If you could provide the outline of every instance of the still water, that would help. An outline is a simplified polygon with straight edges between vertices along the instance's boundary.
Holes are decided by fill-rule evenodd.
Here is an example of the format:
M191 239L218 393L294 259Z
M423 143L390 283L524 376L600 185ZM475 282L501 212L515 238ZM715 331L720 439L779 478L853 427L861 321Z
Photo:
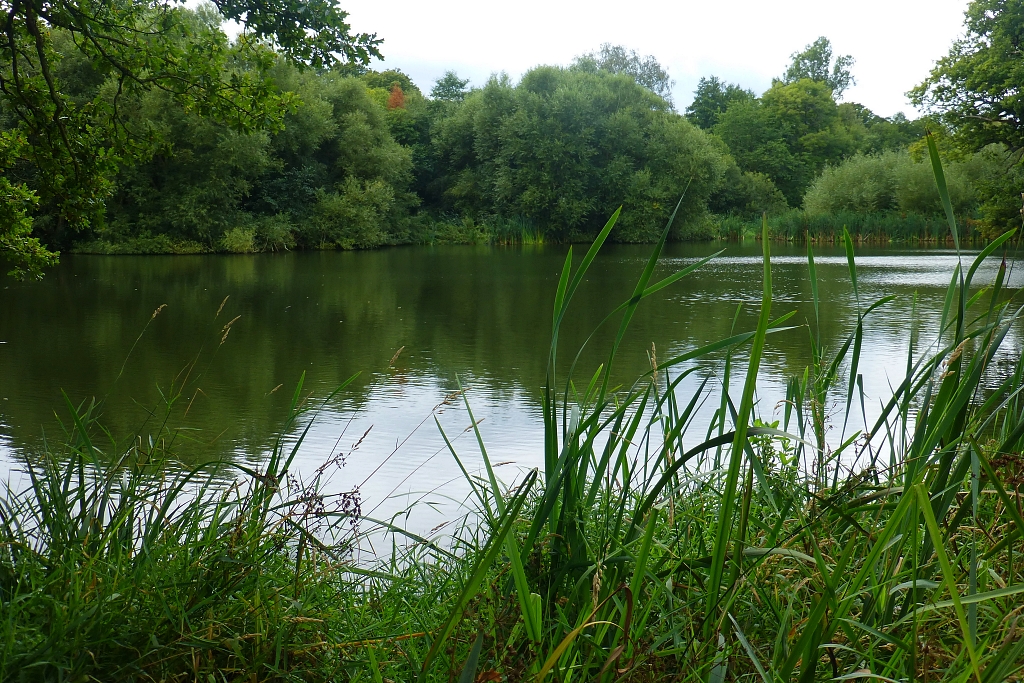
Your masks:
M176 434L175 449L184 461L225 458L258 462L284 427L290 397L304 374L303 396L318 404L351 375L359 376L323 406L299 453L299 469L308 473L333 454L345 453L345 463L329 486L337 490L360 487L364 513L389 514L418 499L436 503L463 495L459 471L440 438L433 414L469 461L475 449L464 407L444 400L464 386L493 460L506 463L507 478L542 461L540 402L551 323L552 300L566 248L409 247L367 252L331 252L228 256L69 256L41 282L0 281L0 478L18 482L20 465L41 448L44 435L56 440L67 415L62 392L75 404L95 398L100 404L100 423L121 441L157 433L163 420ZM761 273L760 244L669 245L660 265L662 275L723 248L725 252L705 267L641 304L616 360L615 378L625 385L649 368L652 344L660 360L728 335L754 327L760 301ZM862 369L869 415L902 378L912 333L923 345L933 340L945 289L958 259L955 253L942 249L857 249L860 308L889 293L898 297L867 320ZM795 329L769 336L760 377L758 411L766 419L776 412L788 377L801 373L810 360L807 322L814 319L804 248L773 245L774 317L796 309ZM616 245L602 251L574 300L560 340L561 358L567 361L610 310L631 293L650 247ZM816 249L822 340L834 348L854 326L858 304L849 280L845 255L838 250ZM604 361L617 320L590 342L579 363L587 377ZM1021 347L1020 329L1008 336L1002 361L1008 369ZM977 273L978 284L992 283L999 261L993 257ZM1022 287L1020 268L1010 270L1010 289ZM716 401L708 401L697 423L706 425ZM164 398L177 395L165 419ZM709 361L705 375L719 369Z

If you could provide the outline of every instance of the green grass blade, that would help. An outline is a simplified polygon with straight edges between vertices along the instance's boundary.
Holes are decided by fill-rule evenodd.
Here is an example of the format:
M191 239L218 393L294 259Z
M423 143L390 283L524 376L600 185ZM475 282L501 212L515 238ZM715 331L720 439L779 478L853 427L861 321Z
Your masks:
M925 135L931 164L941 203L944 210L956 250L960 251L960 245L957 225L950 200L944 173L934 137L930 131Z
M914 486L920 508L925 520L925 524L929 534L943 574L945 584L949 589L953 606L956 613L973 672L978 682L982 683L981 671L978 657L972 642L971 633L956 584L956 578L944 548L944 541L938 527L936 519L932 511L932 505L924 483L919 483Z
M725 562L731 537L733 510L740 468L746 443L758 370L771 314L772 288L768 225L765 217L762 230L763 268L762 304L757 327L753 340L734 438L717 527L706 597L705 620L706 628L714 622L713 615L721 596Z

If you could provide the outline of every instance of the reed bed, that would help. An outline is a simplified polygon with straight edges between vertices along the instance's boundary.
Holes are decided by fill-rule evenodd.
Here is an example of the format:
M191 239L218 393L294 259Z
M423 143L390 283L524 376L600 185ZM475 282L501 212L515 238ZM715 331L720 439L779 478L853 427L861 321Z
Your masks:
M762 301L757 327L670 359L652 359L651 371L626 388L610 384L615 357L631 318L643 299L704 265L699 262L660 280L653 278L671 220L628 298L605 319L619 328L604 365L587 372L559 354L559 330L572 299L617 219L615 214L576 267L570 252L556 290L544 398L544 467L505 484L498 479L479 431L473 454L460 453L442 432L471 488L471 510L447 541L416 536L389 523L377 528L394 541L392 552L373 562L355 562L346 550L376 523L360 516L356 500L323 495L320 475L297 483L289 470L311 416L293 399L292 431L260 469L167 471L159 445L134 443L115 459L94 444L91 411L72 406L64 445L34 464L31 486L0 499L0 593L2 600L0 674L5 680L302 681L763 681L1018 681L1024 666L1024 522L1021 493L1024 482L1024 373L1019 356L1011 374L997 377L993 360L1022 312L1004 287L1007 265L982 289L973 280L981 261L1006 249L1013 234L1003 235L952 273L940 324L907 349L906 372L868 431L851 428L863 411L861 338L872 317L884 315L887 299L860 304L854 331L836 349L822 346L814 319L806 325L814 362L791 380L780 421L758 412L756 380L762 354L773 333L793 327L792 313L772 309L770 240L765 238ZM717 384L718 409L710 431L696 433L692 417ZM960 242L933 141L928 143L954 246ZM713 359L718 370L687 396L681 382ZM843 232L854 293L858 297L853 237ZM808 270L816 313L819 307L813 253L808 247ZM731 374L746 377L739 394L729 393Z
M824 214L809 214L801 209L793 209L769 218L771 239L802 242L807 240L817 244L842 244L844 227L857 244L947 244L953 247L953 238L946 218L894 211L878 212L862 212L846 211ZM724 217L719 224L719 236L725 239L760 238L761 222L734 217ZM978 221L957 216L958 240L964 244L983 244L995 236L980 227Z

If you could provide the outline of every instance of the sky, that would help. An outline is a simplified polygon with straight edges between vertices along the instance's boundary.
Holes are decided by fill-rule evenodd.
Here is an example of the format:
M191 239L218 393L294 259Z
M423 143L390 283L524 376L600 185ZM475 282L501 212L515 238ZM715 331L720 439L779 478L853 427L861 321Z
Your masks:
M761 93L786 69L791 55L823 35L831 40L835 54L850 54L857 60L852 71L858 83L844 94L843 101L859 102L883 117L902 111L912 119L918 115L904 94L927 76L935 61L947 53L952 42L962 35L967 0L867 0L839 2L828 0L678 0L580 1L570 0L519 0L515 2L487 2L463 0L340 0L354 31L376 33L383 41L384 64L373 68L401 68L426 93L445 71L453 70L476 86L483 85L491 74L504 71L514 79L538 64L569 65L575 56L598 49L602 43L618 44L656 58L674 79L673 100L680 110L690 103L699 77L713 75Z

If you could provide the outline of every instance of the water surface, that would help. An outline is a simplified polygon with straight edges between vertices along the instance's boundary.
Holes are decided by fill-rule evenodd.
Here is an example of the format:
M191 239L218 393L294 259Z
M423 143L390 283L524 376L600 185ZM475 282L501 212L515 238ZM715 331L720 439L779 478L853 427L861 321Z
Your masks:
M465 386L493 459L511 463L504 469L539 465L542 459L539 405L547 357L553 294L567 248L468 247L406 247L367 252L330 252L225 256L69 256L41 282L2 281L0 308L0 475L39 450L44 434L56 439L66 412L62 391L74 403L98 399L102 424L119 438L159 433L167 397L178 395L165 423L177 430L176 451L187 461L217 458L258 461L281 431L296 384L304 375L303 395L318 402L353 374L359 377L324 406L300 453L300 469L308 472L336 452L348 456L330 486L341 490L360 486L365 510L392 511L430 491L428 501L462 496L464 487L445 485L460 475L433 422L433 413L471 461L474 448L464 407L448 398ZM822 340L833 347L850 331L860 308L889 293L898 297L867 321L862 371L869 413L902 377L912 333L931 341L957 255L945 249L857 249L859 302L851 287L844 253L829 249L816 250ZM669 245L661 264L662 275L724 247L721 257L640 305L614 367L616 381L627 384L649 368L652 347L660 360L754 326L761 297L760 244ZM770 336L763 361L758 409L766 418L775 411L787 378L801 373L810 360L807 322L814 319L804 248L773 245L774 315L796 310L795 329ZM561 340L563 364L612 308L631 293L650 247L617 245L605 248L575 298ZM579 363L587 377L604 360L617 320L590 342ZM1015 329L1000 360L1008 368L1022 341ZM975 277L981 285L993 281L999 260L991 258ZM708 404L696 422L706 425L714 406ZM1011 272L1010 288L1021 287L1020 269ZM702 373L718 369L709 361Z

